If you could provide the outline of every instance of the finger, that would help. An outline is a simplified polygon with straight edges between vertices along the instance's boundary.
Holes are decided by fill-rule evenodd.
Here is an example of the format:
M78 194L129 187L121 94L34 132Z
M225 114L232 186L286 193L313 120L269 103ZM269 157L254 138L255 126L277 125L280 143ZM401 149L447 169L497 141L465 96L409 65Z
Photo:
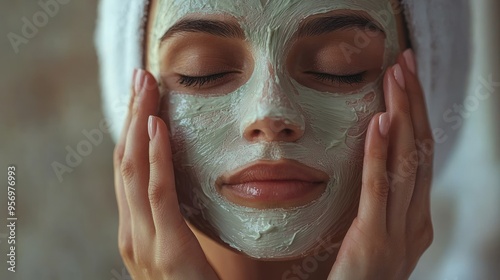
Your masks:
M130 212L125 193L121 171L121 164L124 152L125 145L126 141L126 137L131 118L130 109L132 105L135 94L134 87L132 86L128 113L123 126L120 137L115 147L114 152L114 183L119 213L119 221L120 227L124 225L130 221ZM137 73L137 69L134 69L132 80L132 85L133 85Z
M365 146L362 180L362 187L359 207L358 212L358 219L372 231L377 231L381 233L386 233L386 222L387 202L389 190L389 183L387 173L388 132L391 125L390 122L389 114L385 113L381 113L373 117L369 126Z
M434 151L434 142L426 105L425 96L417 76L416 75L416 63L414 54L412 50L408 48L399 59L399 61L403 68L408 87L408 96L410 101L412 122L414 126L414 131L419 160L415 188L410 205L408 217L424 217L426 212L430 217L430 193L432 178Z
M384 80L384 90L387 107L387 110L391 117L391 130L388 157L388 174L391 188L388 200L387 224L389 233L399 234L405 231L406 223L406 215L413 192L415 182L417 159L413 129L411 118L409 101L406 90L406 85L402 71L401 66L398 64L386 71L386 76Z
M415 138L421 140L428 139L432 139L432 133L430 125L424 93L415 71L416 71L416 63L414 54L412 50L408 49L399 57L398 61L402 68L405 81L407 86L406 89L410 105L410 112L414 129Z
M137 221L142 225L147 225L146 229L153 229L153 222L151 214L151 209L148 197L149 165L149 140L147 128L148 119L149 115L155 115L157 110L159 95L157 84L153 76L144 70L138 70L135 81L135 91L137 93L132 106L130 123L127 135L125 150L121 166L127 200L130 207L131 217L133 221Z
M152 214L156 230L160 239L163 236L172 236L170 233L177 230L181 227L187 227L182 217L180 210L175 187L175 180L172 159L172 155L169 137L168 129L164 121L157 117L151 116L149 119L149 133L151 140L149 146L150 176L149 183L149 199L151 204Z
M181 213L176 192L174 172L171 148L167 126L161 118L150 115L148 128L150 139L149 150L150 166L149 196L156 232L157 240L161 240L161 244L166 246L156 246L153 250L155 256L173 263L177 262L188 271L198 271L206 267L209 269L210 273L204 276L208 279L212 279L212 269L208 264L199 242L185 221Z
M122 130L116 146L118 148L122 151L121 153L121 157L119 157L120 161L121 162L125 148L128 131L130 124L130 122L132 115L131 113L135 98L137 95L135 88L136 81L138 69L134 69L131 86L131 93L128 105L128 109L126 118L124 122Z

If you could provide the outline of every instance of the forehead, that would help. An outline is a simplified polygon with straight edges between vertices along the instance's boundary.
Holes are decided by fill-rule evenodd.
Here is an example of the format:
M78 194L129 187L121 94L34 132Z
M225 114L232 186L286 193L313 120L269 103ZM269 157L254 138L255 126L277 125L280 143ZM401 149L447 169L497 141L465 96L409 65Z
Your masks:
M164 32L180 19L191 15L202 16L208 14L228 14L236 18L243 29L250 29L254 30L259 28L276 29L285 27L290 28L296 27L300 21L309 16L337 10L349 10L365 12L381 25L382 29L386 29L391 23L383 21L391 20L392 7L389 0L157 0L155 14L156 18L154 26L160 32Z
M152 17L148 37L148 64L150 71L156 75L160 74L160 50L162 38L170 28L181 20L189 18L210 18L222 16L227 19L227 15L241 27L249 43L260 51L276 65L281 65L282 55L287 44L295 34L303 20L315 16L339 10L355 13L362 12L366 14L385 32L386 43L386 51L384 55L384 68L394 61L398 52L398 37L395 14L390 0L155 0L153 4ZM361 32L361 36L367 35Z

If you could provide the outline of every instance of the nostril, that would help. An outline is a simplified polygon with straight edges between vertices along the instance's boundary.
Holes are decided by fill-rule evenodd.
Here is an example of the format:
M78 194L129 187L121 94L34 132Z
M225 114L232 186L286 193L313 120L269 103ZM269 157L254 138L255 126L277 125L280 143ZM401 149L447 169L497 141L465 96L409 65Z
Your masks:
M283 130L283 132L285 135L285 136L289 137L293 135L294 135L294 131L291 129L287 128Z
M303 136L303 132L300 128L293 125L283 120L279 120L266 118L267 119L259 120L249 126L244 132L244 137L249 141L295 141Z
M255 129L251 131L249 137L250 135L250 139L254 139L258 137L260 135L260 131L261 130Z

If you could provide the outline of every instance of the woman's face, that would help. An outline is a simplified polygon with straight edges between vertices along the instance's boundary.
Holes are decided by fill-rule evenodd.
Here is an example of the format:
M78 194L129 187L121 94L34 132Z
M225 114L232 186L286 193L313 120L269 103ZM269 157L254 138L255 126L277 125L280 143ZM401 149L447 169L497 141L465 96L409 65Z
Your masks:
M148 67L157 76L163 96L161 117L169 124L178 196L183 214L193 225L218 242L254 258L273 259L290 259L309 253L325 238L340 242L356 213L361 182L364 137L371 117L383 109L382 77L385 68L393 63L399 51L398 19L390 2L386 0L244 0L158 0L153 2L148 33Z

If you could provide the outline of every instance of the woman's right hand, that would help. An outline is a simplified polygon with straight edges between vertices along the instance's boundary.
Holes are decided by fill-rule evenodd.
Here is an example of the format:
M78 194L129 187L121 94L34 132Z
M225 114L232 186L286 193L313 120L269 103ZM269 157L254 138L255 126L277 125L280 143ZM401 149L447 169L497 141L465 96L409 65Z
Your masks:
M132 93L128 113L122 133L114 152L114 168L115 188L119 212L119 225L118 242L120 253L129 272L134 279L219 279L208 262L197 239L189 228L181 215L177 198L168 129L162 119L152 116L157 114L159 99L159 90L155 78L149 73L143 70L136 70L134 73Z

